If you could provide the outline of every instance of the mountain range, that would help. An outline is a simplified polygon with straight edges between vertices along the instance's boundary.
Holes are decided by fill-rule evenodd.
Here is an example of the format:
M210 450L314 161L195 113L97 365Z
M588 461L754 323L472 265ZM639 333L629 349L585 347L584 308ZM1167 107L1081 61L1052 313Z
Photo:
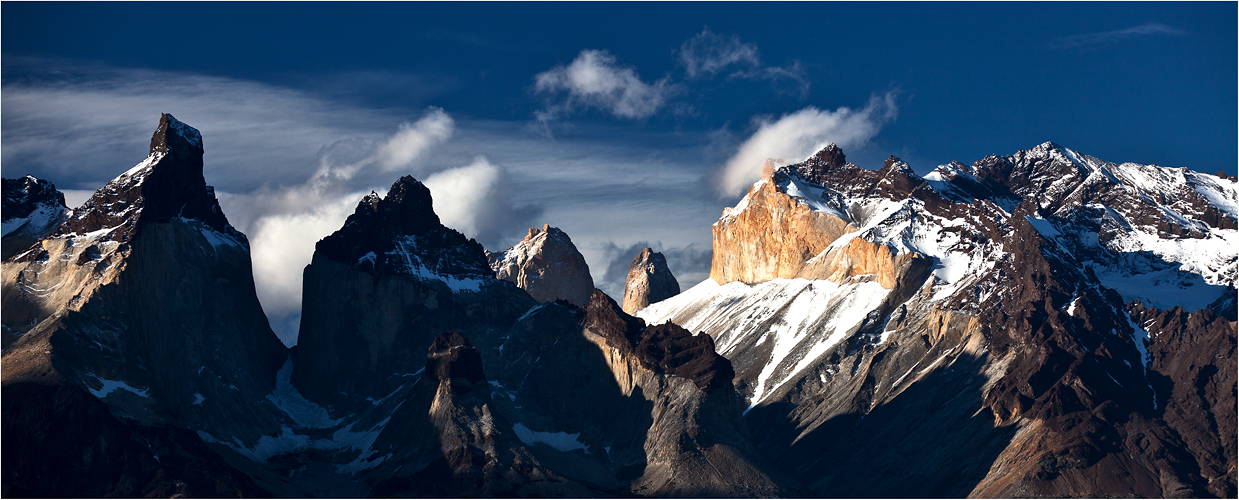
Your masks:
M230 225L203 173L203 139L197 130L164 113L152 138L149 156L71 210L50 182L30 177L4 181L2 296L3 496L556 497L641 496L742 497L1236 497L1236 282L1239 278L1239 184L1235 179L1160 166L1110 163L1049 142L1011 155L943 165L923 177L893 156L877 171L854 166L833 143L800 163L767 162L763 177L713 225L711 278L682 290L662 255L647 248L634 257L620 302L595 288L586 262L566 232L546 224L512 247L492 252L439 221L429 188L408 175L363 198L341 228L319 241L304 274L299 342L288 349L273 334L255 292L248 239Z

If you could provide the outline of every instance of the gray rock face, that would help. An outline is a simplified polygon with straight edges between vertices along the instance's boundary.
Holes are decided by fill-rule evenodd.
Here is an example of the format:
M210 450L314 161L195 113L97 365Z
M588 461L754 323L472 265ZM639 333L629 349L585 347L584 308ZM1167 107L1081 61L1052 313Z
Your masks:
M650 304L661 301L676 295L680 292L679 284L668 268L665 257L660 253L646 247L636 256L630 266L626 281L623 302L623 311L632 314Z
M530 228L528 235L520 242L507 250L490 255L490 265L498 279L512 282L523 289L540 302L551 302L562 299L578 306L585 306L594 288L588 265L567 234L557 228L545 224L542 229Z

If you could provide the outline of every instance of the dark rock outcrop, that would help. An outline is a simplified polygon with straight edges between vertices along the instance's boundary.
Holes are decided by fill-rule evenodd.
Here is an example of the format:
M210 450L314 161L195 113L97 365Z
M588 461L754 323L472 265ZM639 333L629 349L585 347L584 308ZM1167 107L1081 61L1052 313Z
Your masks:
M308 399L342 411L369 398L380 399L405 383L405 376L424 368L425 351L437 333L453 329L465 334L505 329L536 302L509 284L493 279L481 245L442 225L433 211L429 189L408 175L395 182L385 199L372 194L364 198L342 228L318 243L314 257L304 274L303 313L291 381Z
M3 179L3 205L0 211L3 215L3 234L0 240L0 258L7 259L30 246L56 229L70 214L63 196L50 182L27 175L18 179Z
M646 247L636 256L630 265L625 284L623 304L623 310L630 314L651 304L670 298L680 292L680 286L669 269L665 258L662 254Z
M149 156L143 162L109 182L88 199L57 232L55 236L93 233L105 230L101 240L122 243L130 241L145 223L168 223L175 219L190 219L239 241L245 241L245 236L230 226L215 197L213 187L206 185L203 176L203 145L200 132L164 113L152 138Z

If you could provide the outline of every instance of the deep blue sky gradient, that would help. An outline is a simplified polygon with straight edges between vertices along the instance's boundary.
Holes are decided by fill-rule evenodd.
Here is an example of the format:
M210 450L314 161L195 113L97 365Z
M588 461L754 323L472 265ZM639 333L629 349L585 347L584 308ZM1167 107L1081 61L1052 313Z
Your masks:
M803 96L792 83L719 78L696 82L676 98L676 105L644 120L621 120L596 110L567 116L565 123L596 123L656 134L728 129L743 137L753 116L790 113L810 105L825 109L861 106L870 95L898 89L898 117L881 131L857 163L877 163L889 153L904 157L921 173L952 159L970 163L988 154L1007 154L1050 140L1107 160L1185 166L1209 172L1236 172L1236 3L1222 3L460 3L3 3L2 50L5 82L47 77L28 61L57 60L221 76L313 91L370 107L417 110L438 105L457 118L527 121L544 102L532 92L533 76L556 65L570 63L582 49L605 49L649 83L664 77L684 80L675 52L685 40L706 28L759 47L763 64L783 67L799 61L811 86ZM1182 33L1145 35L1063 48L1063 38L1121 30L1156 22Z

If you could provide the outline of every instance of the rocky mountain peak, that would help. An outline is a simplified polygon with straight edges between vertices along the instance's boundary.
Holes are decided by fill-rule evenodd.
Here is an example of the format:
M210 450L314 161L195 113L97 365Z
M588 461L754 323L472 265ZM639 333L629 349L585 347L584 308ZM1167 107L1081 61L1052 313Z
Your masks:
M727 359L717 354L713 340L709 335L695 335L673 323L647 326L644 320L627 314L606 294L595 289L580 318L581 325L601 337L624 356L634 356L641 365L655 373L665 374L693 381L702 390L709 390L730 384L735 372Z
M909 165L898 157L891 155L884 162L882 170L899 172L905 175L911 176L915 176L915 174Z
M372 272L386 271L417 275L481 276L490 274L483 248L476 241L442 225L433 208L431 193L425 185L410 176L405 176L395 181L384 198L372 192L360 201L354 213L349 216L342 228L317 243L316 252L327 258Z
M405 235L419 234L441 227L440 220L433 210L432 196L428 188L411 176L406 175L395 181L384 198L373 191L360 201L353 215L348 218L346 226L354 224L381 225Z
M854 169L858 168L847 162L846 157L842 149L832 142L804 161L792 167L796 173L806 180L821 185L827 184L834 171Z
M203 145L201 135L198 130L181 122L168 113L163 113L156 131L151 140L150 153L166 153L190 155L201 155L203 151Z
M544 225L542 229L530 228L526 238L504 251L490 254L490 267L494 270L496 278L514 283L541 302L551 302L561 299L579 307L585 306L593 289L593 282L586 261L566 233L555 227Z
M643 320L627 314L608 296L600 290L594 289L580 319L581 325L606 339L608 343L624 354L631 353L640 340L640 334L646 325Z
M167 222L173 219L194 219L214 230L246 243L244 235L232 228L220 208L212 187L207 185L203 176L203 148L199 131L164 113L152 138L150 154L144 161L110 181L90 198L58 232L64 234L83 234L107 230L105 239L123 242L128 241L139 231L141 224L149 222Z
M842 149L832 142L813 155L813 157L826 166L830 168L836 168L845 165L847 162L846 157Z
M623 309L626 313L632 314L648 305L671 297L679 293L680 287L667 265L665 257L661 253L652 251L649 247L645 247L634 259L630 265L625 285Z
M50 181L36 178L30 175L15 179L2 179L3 205L3 220L26 217L40 205L49 203L65 207L64 197Z
M63 195L50 182L28 175L18 179L3 179L3 203L1 212L3 217L2 242L2 255L5 260L27 248L37 240L49 234L69 216L70 212L66 207Z

